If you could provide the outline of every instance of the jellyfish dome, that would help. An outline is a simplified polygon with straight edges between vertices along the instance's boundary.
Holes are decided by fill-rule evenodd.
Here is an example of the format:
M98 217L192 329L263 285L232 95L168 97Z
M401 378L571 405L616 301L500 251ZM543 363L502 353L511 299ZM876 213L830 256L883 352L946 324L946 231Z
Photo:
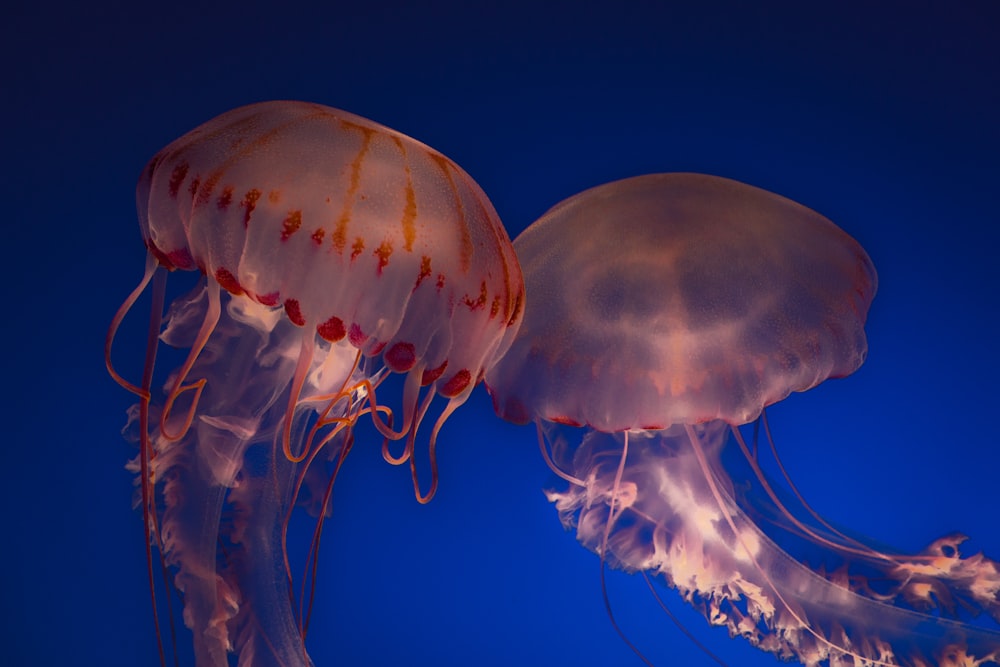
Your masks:
M333 481L353 441L353 426L365 416L383 436L383 456L394 464L409 463L417 500L427 502L437 486L434 446L438 430L510 344L520 322L524 283L511 243L490 201L469 175L442 154L402 134L352 114L316 104L282 101L254 104L225 113L182 136L155 155L143 171L136 190L140 226L148 253L145 277L115 316L105 348L112 377L139 397L127 429L141 445L134 469L147 532L151 591L156 550L184 599L183 620L192 631L199 666L227 665L230 651L246 666L311 664L305 649L309 562L296 577L285 546L291 508L302 504L319 519L309 558L314 569L322 518L329 513ZM111 366L111 344L122 319L151 283L153 308L143 377L138 384L126 380ZM430 484L421 484L414 461L416 434L436 395L446 399L429 436ZM203 278L193 293L176 299L162 319L166 273L175 270L198 271ZM187 350L184 362L167 378L162 392L154 390L154 363L162 345ZM400 397L387 403L379 389L391 373L405 374Z
M1000 633L965 621L982 612L1000 622L1000 571L993 560L959 554L960 535L942 537L921 554L890 553L837 530L811 509L789 479L779 486L762 470L757 440L760 433L771 443L764 407L835 377L848 376L863 363L867 350L864 323L878 284L873 264L859 243L823 216L775 194L728 179L698 174L653 174L601 185L563 201L524 231L514 242L526 283L525 319L507 355L485 375L498 415L517 423L537 422L543 455L568 489L548 491L564 525L605 562L628 571L657 575L716 624L781 658L809 665L976 665L1000 659ZM738 427L755 423L751 445Z

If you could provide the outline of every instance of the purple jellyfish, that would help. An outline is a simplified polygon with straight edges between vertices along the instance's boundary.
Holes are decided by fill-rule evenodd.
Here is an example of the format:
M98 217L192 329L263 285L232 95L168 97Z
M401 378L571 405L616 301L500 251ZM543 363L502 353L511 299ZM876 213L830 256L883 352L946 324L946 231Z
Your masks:
M523 283L512 245L491 203L469 175L443 155L402 134L346 112L303 102L264 102L230 111L189 132L152 157L136 187L140 226L148 252L145 277L115 316L105 345L109 372L140 399L129 423L141 450L133 463L147 535L150 587L153 592L153 546L183 597L183 621L192 630L198 666L228 666L228 652L237 652L240 666L311 666L304 643L308 620L307 581L315 572L316 549L336 473L352 444L352 427L366 414L384 437L383 456L393 464L410 463L417 500L429 501L438 483L433 448L440 427L508 347L520 321ZM122 319L151 281L153 306L144 371L140 384L127 382L111 367L111 342ZM285 545L289 518L295 504L306 505L319 520L303 573L294 576ZM416 432L437 394L448 400L431 431L428 445L432 479L422 491L413 457ZM161 323L166 270L198 270L203 276L194 293L176 300ZM160 394L153 390L154 361L160 343L189 351ZM390 372L405 373L400 412L376 401L377 390ZM393 440L405 440L401 453L389 451Z
M537 422L543 456L569 488L547 492L566 528L611 566L660 577L715 624L784 660L797 660L807 665L976 665L1000 660L1000 632L967 621L981 612L1000 621L1000 572L994 560L959 554L960 535L943 537L919 555L896 554L840 532L811 509L790 482L778 486L762 471L756 434L749 443L738 426L754 422L771 442L763 409L796 391L805 391L830 378L848 376L864 362L867 346L863 325L878 284L874 267L861 245L824 217L783 197L727 179L695 174L656 174L623 180L587 190L555 206L514 241L528 290L524 322L507 355L485 376L498 415L518 423Z

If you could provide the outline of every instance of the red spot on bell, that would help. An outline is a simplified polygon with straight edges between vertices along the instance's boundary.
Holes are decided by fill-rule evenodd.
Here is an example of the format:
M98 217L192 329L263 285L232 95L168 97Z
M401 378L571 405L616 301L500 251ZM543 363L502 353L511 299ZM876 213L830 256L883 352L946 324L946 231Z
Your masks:
M221 211L226 211L232 202L233 194L233 186L226 186L220 195L217 200L217 208Z
M317 331L320 336L326 340L332 342L337 342L343 339L346 335L346 330L343 321L339 318L334 316L317 326Z
M175 198L178 194L181 184L185 178L189 169L189 165L186 163L181 163L173 169L168 185L168 189L170 196Z
M448 398L456 396L466 389L471 382L472 377L470 371L466 369L462 369L454 375L438 389L438 393L442 396Z
M259 294L256 296L256 300L263 305L268 306L277 306L280 302L280 296L279 292L273 292L266 294Z
M521 425L529 423L532 419L531 414L523 402L517 398L510 398L505 402L502 412L499 408L497 399L494 395L493 400L494 410L506 420Z
M217 184L220 177L220 174L213 174L206 179L201 185L197 193L195 203L197 205L202 205L206 204L210 201L212 192Z
M431 275L431 258L425 255L421 259L421 267L416 282L414 286L414 290L419 287L423 280Z
M377 270L380 275L385 267L388 265L393 249L392 245L387 239L374 251L374 255L378 257L378 261Z
M261 195L261 191L255 188L248 191L239 205L244 209L244 215L243 220L244 226L248 226L249 221L252 214Z
M348 339L351 344L359 348L364 344L368 337L363 332L357 323L352 323L348 332Z
M481 284L480 294L474 299L467 294L464 298L464 303L469 309L474 311L484 307L488 299L487 286L485 280Z
M522 295L518 294L515 298L511 314L507 322L507 327L512 326L519 318L523 306Z
M154 255L165 267L171 270L175 268L185 270L189 270L194 269L196 265L192 256L187 248L181 248L165 254L158 250L154 250Z
M288 211L288 214L282 223L282 228L280 237L282 241L286 241L301 227L302 221L302 217L301 210Z
M298 326L305 326L305 319L301 311L300 303L295 299L287 299L284 303L286 314L292 323Z
M350 257L352 261L358 257L363 251L365 246L364 239L358 236L352 246L352 252Z
M428 369L423 372L421 380L421 386L426 386L434 382L442 376L448 364L448 360L445 360L441 365L434 369Z
M410 343L406 342L398 342L389 348L385 353L383 358L387 366L394 371L399 372L406 372L412 369L416 362L416 355L414 346Z
M242 295L244 291L237 278L231 272L221 266L215 273L215 278L221 287L236 296Z

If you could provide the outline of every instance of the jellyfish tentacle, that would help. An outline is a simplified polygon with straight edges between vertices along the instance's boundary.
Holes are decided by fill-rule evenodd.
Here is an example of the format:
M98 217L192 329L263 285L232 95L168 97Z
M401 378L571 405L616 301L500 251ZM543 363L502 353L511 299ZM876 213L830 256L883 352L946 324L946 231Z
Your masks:
M399 431L400 437L405 437L403 452L399 456L393 455L389 448L390 440L400 439L392 437L395 432L390 429L386 432L379 429L384 436L382 451L383 460L392 465L401 465L411 460L413 452L415 435L419 424L417 417L426 408L429 401L426 396L420 407L416 406L419 400L420 383L419 379L426 365L420 363L416 368L407 373L403 395L403 416L404 428ZM379 428L376 420L373 416L373 423ZM433 396L433 392L426 395Z
M748 545L742 531L739 530L733 517L733 512L723 498L722 493L716 481L716 474L711 468L707 460L699 438L691 425L685 423L684 428L699 466L722 515L745 554L762 577L782 606L800 626L804 630L829 649L842 653L862 663L882 667L893 667L892 663L886 662L857 654L845 645L838 645L816 631L797 608L789 603L770 575L760 564L752 549ZM740 441L741 449L747 454L745 443ZM756 465L756 461L750 461L752 465Z
M427 445L428 461L432 478L429 493L425 495L420 492L420 485L415 456L415 441L417 432L437 393L433 386L428 391L415 414L409 442L410 455L409 460L412 481L416 500L421 504L426 504L435 494L438 481L438 472L436 456L436 448L437 430L433 429Z
M808 505L798 492L780 460L772 440L768 434L774 456L790 489L801 505L816 521L842 542L826 538L794 516L780 500L772 484L759 467L754 467L754 475L781 518L774 524L780 529L798 535L838 553L861 557L878 570L880 581L891 583L891 587L875 591L869 584L867 576L851 576L851 590L870 599L895 604L899 599L917 611L941 610L945 615L958 616L953 600L958 600L971 615L984 611L1000 622L1000 564L980 554L963 557L958 547L965 536L945 536L937 540L921 553L913 554L895 553L875 549L858 538L851 537L838 530ZM733 428L734 437L745 457L748 452L737 430ZM947 547L951 553L942 553L941 546ZM838 575L831 573L828 579ZM765 421L765 432L769 430Z
M336 393L301 397L299 404L304 405L317 402L325 402L324 408L319 413L306 438L301 458L294 462L305 462L305 466L299 470L282 524L282 553L289 590L293 584L292 570L289 562L287 548L287 533L293 509L299 502L300 494L307 477L323 449L336 438L341 437L345 443L336 452L337 461L323 492L321 501L316 510L317 521L304 566L299 601L298 628L304 642L314 599L320 537L327 514L334 484L353 442L353 428L359 418L373 410L367 397L374 393L374 384L366 380L353 383L348 382L360 369L361 354L359 350L354 356L354 361ZM330 413L339 403L347 401L342 416L329 417ZM330 425L334 426L316 442L316 438L322 429ZM308 605L305 601L307 583L309 588Z
M536 420L535 422L539 448L543 458L552 472L564 480L579 487L587 487L585 482L571 475L555 464L549 451L549 449L546 445L546 439L542 429L542 424L540 420Z
M414 467L412 471L416 500L421 504L427 504L432 500L436 493L438 485L438 473L436 455L437 442L441 428L452 414L465 403L473 387L469 387L457 396L451 398L442 411L431 430L428 445L428 454L431 471L431 481L430 486L426 494L421 494ZM428 396L433 396L436 391L432 388Z
M150 599L153 611L154 626L161 665L166 665L162 640L153 573L152 541L156 540L157 556L164 585L168 583L169 579L163 553L158 517L154 497L155 480L152 469L152 460L155 455L150 440L150 406L152 382L156 356L157 340L162 319L165 290L165 274L154 267L153 287L147 338L147 344L139 398L139 414L140 448L139 456L146 558L149 581ZM169 589L166 590L167 612L175 665L179 660L176 648L176 637ZM144 282L148 281L149 269L147 269L147 277Z
M152 298L147 338L147 351L142 380L144 393L140 400L141 455L146 463L146 474L143 474L143 487L147 502L144 502L144 518L155 536L162 584L165 588L166 612L175 667L179 667L179 657L177 649L176 626L174 619L172 598L169 588L169 575L163 548L163 544L155 502L155 478L152 473L151 463L156 454L150 442L150 420L149 416L153 375L155 364L157 341L161 324L165 297L166 275L164 271L157 271L153 279ZM154 620L158 643L162 647L157 613L155 592L151 588L150 595L151 603L154 608ZM151 562L149 529L146 530L146 545L147 565Z
M611 529L621 512L615 513L615 504L618 497L622 476L628 455L628 431L623 433L623 446L608 502L608 512L600 548L600 584L606 613L613 628L622 640L644 664L650 667L655 666L628 637L618 623L613 612L609 597L606 579L606 572L607 566L606 557Z
M389 450L390 437L385 437L381 449L383 460L392 465L401 465L409 463L415 499L421 504L425 504L432 499L436 491L438 481L437 476L436 446L437 432L448 416L464 402L464 396L459 402L452 398L444 409L441 416L433 429L428 442L428 458L432 477L431 486L427 494L421 491L415 455L416 439L421 425L437 393L435 386L431 386L420 400L419 393L419 378L423 374L424 366L419 364L407 377L407 386L404 392L404 400L413 405L404 405L405 420L409 422L409 428L401 433L405 434L404 448L400 455L395 455ZM419 405L415 404L419 398Z
M149 398L150 392L149 388L143 388L127 381L115 369L111 359L111 354L114 340L122 322L141 295L144 293L160 266L152 254L147 253L145 267L143 276L139 283L128 296L116 312L106 334L104 355L106 367L110 376L122 387L136 396ZM160 311L157 315L158 322L162 313L163 303L163 297L162 292L159 297ZM147 348L147 358L149 353Z
M763 422L765 437L772 455L787 485L801 505L813 518L832 533L844 541L855 545L864 551L872 551L874 557L886 560L895 560L891 554L883 554L873 550L862 542L845 534L831 524L807 502L788 473L778 452L770 427L766 409L764 410L759 421Z
M421 380L426 364L421 362L407 373L405 378L402 404L403 410L403 430L412 434L418 430L420 418L429 404L430 398L425 398L421 405L420 396ZM433 390L427 392L427 397L433 397L434 393Z
M383 460L391 465L395 466L405 464L411 458L413 442L412 438L408 436L403 444L403 450L399 456L394 456L390 450L390 439L384 436L381 450Z
M298 503L302 488L306 482L306 476L313 468L315 461L325 446L338 436L349 438L354 419L348 416L338 422L334 428L316 445L303 452L303 458L298 461L294 461L287 459L289 463L300 463L308 458L304 467L299 470L295 477L295 481L290 494L290 499L281 523L281 547L286 579L290 592L294 583L293 573L288 553L288 530L290 525L292 512ZM338 454L338 463L328 482L328 488L331 492L333 484L342 464L342 458L346 457L348 448L344 446ZM322 524L326 517L326 510L328 499L327 493L324 493L324 499L317 511L317 525ZM307 554L307 571L309 557ZM348 435L341 435L344 431ZM301 619L299 623L301 632Z
M861 545L854 547L831 540L820 534L797 518L780 499L756 459L750 451L738 428L731 426L731 430L740 449L770 499L789 521L798 529L818 543L835 550L857 556L885 561L895 561L892 557L856 541L852 538L844 537L849 542ZM843 537L840 532L832 529L836 535Z
M314 438L308 458L296 465L282 455L283 421L298 360L293 351L301 350L302 329L283 321L271 330L245 314L237 318L233 308L247 308L247 303L226 295L223 313L191 370L207 379L198 409L198 418L180 440L170 440L156 432L156 477L163 480L162 495L165 505L163 550L184 593L186 622L195 628L205 628L195 636L199 664L224 665L229 649L271 664L308 665L298 627L288 602L293 590L287 583L290 567L285 556L286 511L298 495L303 466L315 467L320 453L343 443L335 435L348 431L354 419L347 406L359 404L335 398L333 406L313 399L320 395L333 397L343 387L360 386L348 377L310 375L299 391L310 408L293 414L294 441L303 442L309 426L308 414L330 407L325 419L336 433ZM331 354L343 355L342 373L357 375L356 350L347 346L325 349L322 357L314 357L312 367L320 368ZM178 327L191 326L189 312L173 312L172 339L184 338ZM190 300L188 308L208 310L205 298ZM250 452L268 450L267 458Z
M396 441L402 439L408 435L411 429L412 419L414 411L412 404L417 400L411 387L416 383L416 388L419 389L419 376L411 372L407 374L404 391L404 404L403 427L398 431L392 430L391 421L387 424L374 411L371 416L372 423L381 434L388 440ZM397 462L402 463L406 461L407 452L403 452L405 457ZM387 458L388 463L398 464ZM383 448L383 452L388 451Z
M201 378L188 385L183 384L209 339L218 322L221 310L220 285L212 280L205 284L208 304L204 319L186 360L177 374L172 387L166 398L160 420L160 432L167 441L177 441L184 437L194 420L199 402L206 383L206 378ZM175 400L188 391L194 391L191 403L179 429L172 433L168 430L168 423Z
M139 398L138 409L139 449L136 466L140 481L140 503L142 508L148 585L158 652L161 665L166 666L166 655L160 624L152 550L153 544L157 546L160 569L164 585L168 585L169 577L163 555L158 516L154 499L155 480L152 464L155 452L150 440L150 405L159 331L161 325L165 294L165 275L152 253L147 253L144 276L116 312L106 336L105 349L105 361L108 372L118 384ZM138 299L150 285L152 280L152 285L146 351L140 384L136 385L126 380L116 371L111 360L111 353L115 336L123 320ZM176 637L170 595L166 590L167 615L174 660L177 665Z
M827 521L824 517L811 506L797 487L788 473L780 456L773 438L767 417L766 410L761 415L764 426L765 436L769 444L769 448L785 482L804 510L821 525L846 543L855 545L861 552L850 552L863 557L867 554L869 558L889 563L893 566L903 568L915 562L930 561L934 559L934 555L914 554L907 555L884 553L874 549L860 540L845 534ZM873 593L873 597L883 597L890 600L895 595L878 596ZM768 484L766 478L760 480L762 484Z
M298 463L304 460L309 454L309 442L303 443L303 450L298 456L291 452L291 431L296 409L299 404L302 388L312 363L314 344L307 336L303 336L301 342L297 363L293 378L282 430L282 447L284 455L290 463Z
M711 477L703 470L687 433L677 427L656 435L648 434L634 447L630 436L630 454L621 485L630 484L638 494L628 509L638 520L613 526L605 558L613 567L659 575L705 615L713 625L722 625L764 650L811 665L824 661L843 666L954 664L935 657L950 652L969 656L968 665L994 661L1000 656L1000 634L877 600L864 594L852 578L828 578L793 557L784 546L762 530L747 513L735 487L729 487L721 453L729 426L717 423L696 430ZM578 540L600 556L609 507L622 493L612 491L615 472L608 459L620 456L623 435L592 433L571 453L573 473L588 480L588 489L571 486L565 491L548 491L566 527L576 529ZM726 519L710 486L711 479L730 518Z
M691 632L669 608L656 590L650 577L646 571L641 571L642 577L655 600L674 625L693 643L704 653L711 659L722 667L729 667L724 661L713 652Z
M300 609L300 633L304 642L308 631L315 595L319 558L320 539L325 522L326 513L330 503L335 482L347 455L350 451L353 443L352 433L348 432L345 437L346 441L338 456L337 463L324 492L320 513L320 517L316 524L308 553L305 571L309 576L309 593L308 602L304 612ZM300 597L300 603L305 600L305 591L306 579L304 575ZM311 568L309 562L311 558Z

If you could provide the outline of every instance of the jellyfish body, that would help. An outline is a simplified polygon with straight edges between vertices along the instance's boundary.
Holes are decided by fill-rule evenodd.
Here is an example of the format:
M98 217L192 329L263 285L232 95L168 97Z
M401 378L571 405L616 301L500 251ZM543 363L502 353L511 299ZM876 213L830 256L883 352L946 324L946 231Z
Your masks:
M160 549L184 601L184 623L193 630L198 665L227 665L227 652L238 652L240 665L307 665L304 603L293 609L293 578L284 543L292 506L305 505L321 520L328 512L332 483L352 442L352 426L366 414L386 439L382 453L393 463L410 462L417 499L428 501L436 486L436 471L426 494L418 481L413 453L417 429L436 394L448 399L430 435L431 466L438 429L510 343L520 321L523 284L511 243L489 200L467 174L443 155L404 135L347 112L302 102L266 102L236 109L207 122L164 148L147 165L136 188L139 217L148 255L146 276L116 316L106 344L112 376L140 397L129 425L141 447L133 466L151 545ZM138 386L123 380L110 365L113 334L127 311L152 280L154 305L144 377ZM160 319L165 270L198 270L204 276L197 290L173 303L162 327ZM189 350L186 361L167 380L162 396L151 388L157 344ZM388 372L405 373L401 410L395 414L374 398ZM404 439L403 453L391 455L389 442Z
M527 288L525 320L508 353L485 377L498 414L517 423L535 421L551 448L550 465L570 486L549 493L566 528L576 528L578 539L613 566L659 575L716 624L781 657L812 665L888 665L977 664L1000 659L1000 633L947 618L982 611L1000 621L1000 574L996 563L979 555L962 558L956 535L940 539L921 555L887 553L837 531L811 510L793 486L780 488L761 470L756 447L748 446L738 426L759 418L765 406L857 369L867 355L864 321L877 286L871 261L858 243L821 215L776 195L728 179L692 174L657 174L629 179L594 188L558 204L514 241Z

